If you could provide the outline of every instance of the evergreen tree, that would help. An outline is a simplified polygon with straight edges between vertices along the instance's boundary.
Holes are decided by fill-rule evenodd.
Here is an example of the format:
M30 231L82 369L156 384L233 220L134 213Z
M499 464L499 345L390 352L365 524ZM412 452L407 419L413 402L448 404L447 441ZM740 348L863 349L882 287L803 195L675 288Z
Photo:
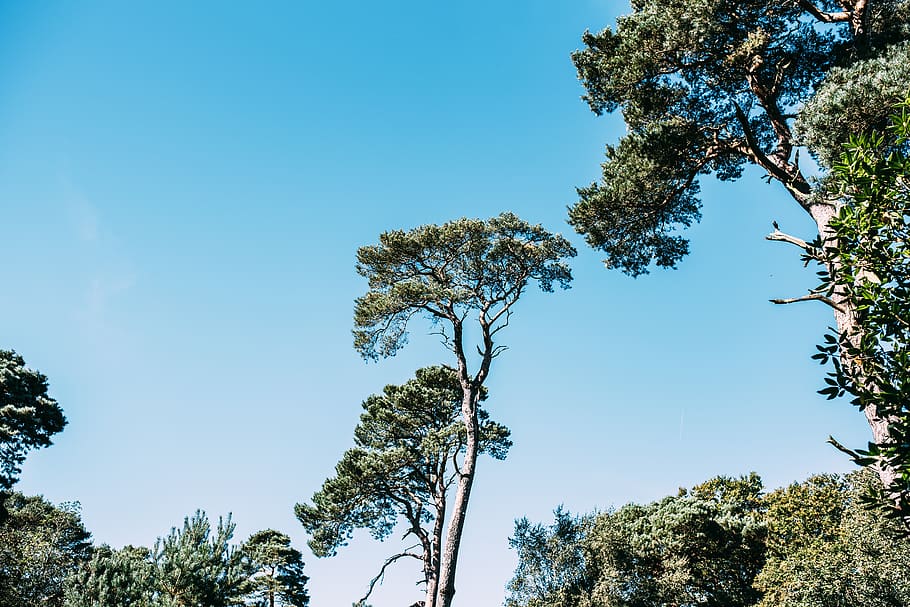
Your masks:
M218 524L214 531L204 512L197 511L194 516L186 518L182 529L173 528L169 535L157 541L153 552L158 590L163 607L229 607L243 604L243 598L249 589L250 566L239 549L229 543L233 535L235 526L229 514L226 520L219 519Z
M460 219L440 225L426 225L407 231L394 231L381 234L379 244L359 248L357 256L357 271L369 280L369 291L355 302L355 348L367 359L393 355L406 341L408 324L416 316L428 316L455 357L455 367L462 393L461 413L465 431L465 455L459 467L450 519L440 560L439 586L435 598L427 607L450 607L455 591L455 572L481 441L480 421L478 404L493 361L506 347L496 343L500 332L507 327L519 299L533 282L548 293L556 285L567 289L572 275L565 261L577 253L567 240L521 220L510 212L487 220ZM473 316L479 337L476 347L479 359L475 368L469 359L472 349L465 339L465 329L472 324Z
M398 522L403 520L406 529L403 539L413 537L418 544L388 558L360 601L365 602L388 566L401 559L412 558L421 560L426 594L425 605L433 605L436 598L441 565L445 521L451 490L458 480L460 468L456 460L465 456L467 439L461 416L462 392L456 370L441 366L418 369L414 378L400 386L387 385L381 395L373 395L361 404L364 411L355 430L355 447L344 453L335 473L312 498L312 505L297 504L296 514L312 537L310 545L317 556L329 556L348 541L356 528L368 529L375 538L382 540L390 535ZM510 445L508 429L488 419L486 411L478 409L480 440L479 451L503 460ZM485 389L479 398L487 397Z
M242 550L249 562L253 572L250 579L252 588L248 597L249 605L257 607L306 607L309 603L309 596L306 590L307 576L303 574L304 566L301 553L290 545L290 537L275 530L268 529L253 534L242 546Z
M49 607L59 607L63 605L66 581L91 554L90 534L83 527L78 503L67 503L55 506L39 496L28 497L14 491L6 500L7 518L0 526L0 605L8 606L45 605Z

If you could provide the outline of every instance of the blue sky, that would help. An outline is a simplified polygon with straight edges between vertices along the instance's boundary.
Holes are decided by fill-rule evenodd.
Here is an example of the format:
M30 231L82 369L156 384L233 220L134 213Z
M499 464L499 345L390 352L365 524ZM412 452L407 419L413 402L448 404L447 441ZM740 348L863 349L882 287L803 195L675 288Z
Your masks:
M823 372L808 358L832 317L820 304L774 307L768 298L802 295L815 279L788 245L763 241L773 219L787 232L811 238L812 224L778 187L766 185L754 171L734 185L703 181L704 220L689 231L692 253L675 271L658 271L636 280L606 271L565 222L575 189L597 178L605 144L621 136L624 126L616 117L597 118L585 107L569 56L585 29L599 30L628 8L622 1L424 2L404 0L387 3L58 2L0 4L0 277L0 347L15 349L46 375L70 422L53 447L31 455L18 488L56 501L79 500L96 542L148 545L199 507L213 516L233 512L239 539L268 526L288 532L305 553L314 607L351 604L392 548L361 535L334 560L313 558L291 508L317 490L351 440L362 400L386 384L404 382L417 367L447 361L447 352L416 323L409 347L393 359L367 365L351 348L352 306L366 285L353 269L355 251L385 230L510 211L570 237L579 249L571 291L527 296L502 339L511 349L496 361L489 384L491 414L512 429L515 446L506 462L481 461L460 561L457 600L462 605L499 605L516 560L506 544L515 518L545 519L558 503L578 512L660 497L718 474L760 473L770 487L850 466L825 440L830 433L849 445L864 445L868 433L861 415L844 402L828 403L815 394ZM417 570L402 566L373 595L376 607L413 603Z

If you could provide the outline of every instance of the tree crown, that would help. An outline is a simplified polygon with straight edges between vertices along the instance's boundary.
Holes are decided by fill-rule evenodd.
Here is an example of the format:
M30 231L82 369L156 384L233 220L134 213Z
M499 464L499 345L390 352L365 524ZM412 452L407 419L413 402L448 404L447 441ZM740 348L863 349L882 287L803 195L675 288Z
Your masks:
M575 249L563 237L551 234L538 225L531 225L508 212L485 221L465 218L438 225L426 225L407 231L392 231L381 234L379 244L362 247L357 252L357 271L369 280L369 291L355 302L355 348L368 360L393 355L406 343L408 321L415 315L424 314L433 320L461 324L470 312L478 312L479 321L493 331L507 322L510 309L532 280L544 291L552 291L555 284L567 289L572 274L564 259L576 255Z
M434 506L446 493L458 473L450 469L454 459L465 451L466 431L461 420L462 391L456 372L448 367L436 366L417 370L415 378L400 386L387 385L382 395L373 395L361 404L364 410L355 432L355 448L347 450L336 466L336 472L313 497L312 505L298 504L295 509L297 516L312 536L309 544L316 556L332 556L340 546L345 545L356 528L368 528L374 537L381 540L389 535L402 515L414 527L435 519ZM490 420L487 412L480 408L480 452L503 460L511 444L508 428Z

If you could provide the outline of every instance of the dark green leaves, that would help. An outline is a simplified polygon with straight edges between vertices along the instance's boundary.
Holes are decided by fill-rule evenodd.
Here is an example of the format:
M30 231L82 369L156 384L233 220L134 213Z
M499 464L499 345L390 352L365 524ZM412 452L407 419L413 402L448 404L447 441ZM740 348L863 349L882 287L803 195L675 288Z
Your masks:
M407 322L415 315L426 315L432 319L459 322L470 312L482 312L488 320L494 318L499 311L509 309L532 280L544 291L552 291L556 285L566 289L571 279L570 270L563 260L576 254L574 248L563 238L521 220L510 212L488 220L460 219L440 225L426 225L407 231L383 232L378 245L360 247L357 256L357 272L369 279L369 291L355 302L355 348L365 357L371 359L393 355L406 341Z
M254 533L242 546L242 551L248 560L253 573L250 579L252 588L250 598L256 607L270 607L274 605L282 607L305 607L309 602L309 596L306 590L307 576L303 574L304 566L301 553L291 546L290 538L285 534L269 529Z
M910 105L909 101L900 105L887 130L853 137L833 170L832 185L838 189L845 202L830 223L834 245L820 249L830 270L817 290L839 294L844 305L855 311L852 328L844 334L829 333L813 358L834 367L820 393L831 399L848 393L856 406L871 413L888 426L887 439L874 443L853 458L859 464L893 470L895 477L886 488L899 515L910 521L910 189L907 181L910 177Z
M706 140L683 121L654 124L647 132L631 134L622 140L617 147L607 146L607 161L603 166L603 183L577 189L581 201L569 210L570 223L582 234L590 245L606 252L605 264L610 268L619 268L635 277L648 272L647 267L653 262L662 267L673 267L688 251L688 241L674 233L678 227L687 227L700 218L697 176L703 169ZM699 153L689 152L691 147Z
M47 395L47 378L39 372L27 368L22 357L12 351L0 350L0 495L17 481L27 451L37 447L45 447L51 445L51 436L61 431L66 424L62 410L54 399Z
M230 543L235 526L230 517L225 520L220 519L214 530L205 513L197 511L194 516L186 518L182 529L172 529L170 534L157 542L153 552L159 594L165 602L181 607L194 607L201 604L210 607L226 607L240 604L249 587L250 568L241 551Z
M465 451L466 431L461 417L462 389L456 373L450 368L437 366L417 370L415 378L400 386L388 385L381 395L370 396L363 404L364 412L355 431L355 447L347 451L336 466L336 472L313 497L312 505L298 504L295 509L298 518L311 535L310 546L317 556L330 556L350 538L356 528L366 528L379 540L387 537L401 517L417 527L435 519L456 474L452 469L452 460ZM511 444L508 429L488 419L487 412L480 410L480 451L502 460Z
M638 0L632 3L633 12L618 19L616 28L583 35L584 48L572 56L586 93L583 98L596 114L621 110L629 131L616 146L608 146L601 181L578 191L579 200L569 211L570 222L591 246L607 253L606 265L634 276L646 273L651 264L672 268L688 251L688 242L678 233L699 219L698 176L709 173L724 181L740 178L745 162L766 170L769 180L776 180L808 211L814 190L800 169L792 132L793 120L834 65L846 66L879 54L906 33L905 3L888 0L830 4L821 10L843 11L848 5L863 12L864 28L855 29L846 18L829 25L820 25L810 2L794 0ZM825 89L836 102L817 103L806 123L804 140L821 148L826 140L881 113L886 96L869 90L869 78L856 77L879 69L872 64L851 73L852 93L841 94L836 83ZM889 88L906 69L906 63L890 58Z
M29 497L13 492L6 499L7 518L0 526L0 605L42 605L50 607L60 607L63 602L66 581L90 555L91 549L90 535L81 522L79 504L72 503L55 506L38 496Z

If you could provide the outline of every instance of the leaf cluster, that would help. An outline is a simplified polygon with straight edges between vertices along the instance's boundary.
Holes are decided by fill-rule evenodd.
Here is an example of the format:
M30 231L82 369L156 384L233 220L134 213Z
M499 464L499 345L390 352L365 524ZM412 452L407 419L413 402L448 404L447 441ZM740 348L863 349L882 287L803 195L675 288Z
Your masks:
M346 451L336 466L335 476L325 481L321 490L314 494L311 505L299 504L294 508L298 518L311 535L310 546L316 556L331 556L350 539L355 529L368 529L375 538L384 539L390 534L401 517L406 518L412 531L435 519L437 508L458 475L458 457L465 452L466 432L461 416L463 392L456 372L449 367L435 366L418 370L414 378L402 385L387 385L381 395L373 395L362 403L364 411L355 430L355 447ZM490 420L486 411L480 408L480 451L502 460L511 445L508 428Z
M301 553L291 546L290 538L285 534L275 530L267 529L253 534L242 546L242 551L249 561L253 572L250 578L251 590L248 599L250 605L257 607L270 607L275 604L284 607L305 607L309 602L309 595L306 589L307 576L303 574L304 565Z
M0 492L10 489L17 480L27 452L33 448L50 446L53 435L61 431L67 423L58 403L47 395L48 385L46 376L27 367L22 357L12 351L0 349Z
M847 476L820 475L767 495L769 535L768 561L754 582L764 595L758 607L825 607L837 605L852 605L858 607L883 607L910 604L910 542L896 536L900 526L864 506L867 495L882 492L881 483L875 474L865 471Z
M379 244L362 247L357 252L357 271L369 280L369 291L355 302L355 348L368 359L394 355L406 342L408 321L415 315L426 315L436 322L443 320L460 324L470 312L478 313L482 323L506 322L508 311L532 280L544 291L553 291L554 284L567 289L572 274L563 260L576 254L574 248L561 236L551 234L538 225L532 225L507 212L485 221L465 218L438 225L426 225L407 231L396 230L381 234Z
M893 484L885 489L897 504L891 515L906 516L910 510L910 243L910 104L909 100L900 105L887 130L852 137L833 173L844 202L837 215L830 223L833 232L829 241L816 243L816 249L829 270L821 272L822 282L817 291L837 295L855 314L853 329L846 334L829 333L813 358L834 368L820 393L830 398L849 395L853 404L862 410L871 409L888 424L888 439L853 452L854 461L861 466L884 466L898 474Z
M66 503L56 506L39 496L26 496L14 491L6 499L7 518L0 526L0 605L46 605L50 607L60 607L63 603L66 581L91 554L90 535L82 524L79 505L75 503Z
M153 550L157 582L163 607L194 607L201 604L210 607L225 607L242 604L242 597L247 592L250 574L249 564L239 549L230 543L235 527L229 514L226 520L220 518L214 530L205 513L198 511L192 516L185 519L182 529L173 528L170 534L158 540Z
M518 552L519 564L510 586L506 607L657 607L669 605L694 605L782 607L878 607L905 605L910 601L910 540L895 537L896 523L876 516L862 506L862 496L882 487L876 475L866 472L846 476L822 475L767 493L762 490L761 478L754 474L739 478L718 477L662 500L645 505L631 504L612 511L574 517L558 508L553 526L531 525L525 518L517 522L511 545Z
M711 173L721 180L739 179L746 163L765 169L768 181L777 180L807 210L817 193L799 166L798 143L803 142L823 162L851 128L880 120L906 67L904 45L910 35L910 4L904 0L871 0L867 2L791 0L635 0L632 12L617 19L616 27L583 34L584 47L572 56L585 91L583 98L596 115L621 111L629 131L616 145L608 145L600 181L578 189L578 202L569 208L569 221L591 246L606 252L605 265L635 276L647 273L651 264L672 269L688 251L688 242L680 232L700 219L699 179ZM844 19L826 22L828 12L862 11L861 26ZM808 103L798 139L793 132L794 122ZM869 81L887 85L877 90Z
M740 0L639 0L633 3L633 12L618 19L616 28L583 35L584 48L572 55L586 93L583 98L596 114L621 110L630 132L615 146L608 146L602 181L578 190L579 202L569 209L570 222L592 246L608 253L604 263L634 276L647 273L649 264L672 268L688 251L688 241L677 233L700 219L698 176L712 173L722 180L737 179L746 161L762 164L769 155L784 154L776 163L787 162L787 128L792 108L807 99L826 71L835 62L842 42L835 30L817 28L797 1Z
M519 553L519 566L509 588L512 594L505 604L509 607L580 607L684 605L754 605L760 596L750 585L763 564L766 529L759 512L743 506L748 502L733 496L751 495L754 478L744 479L719 479L729 488L739 481L744 485L729 493L715 493L701 498L709 489L703 487L646 505L629 504L617 510L573 518L559 509L553 526L529 525L526 520L518 521L511 544Z

